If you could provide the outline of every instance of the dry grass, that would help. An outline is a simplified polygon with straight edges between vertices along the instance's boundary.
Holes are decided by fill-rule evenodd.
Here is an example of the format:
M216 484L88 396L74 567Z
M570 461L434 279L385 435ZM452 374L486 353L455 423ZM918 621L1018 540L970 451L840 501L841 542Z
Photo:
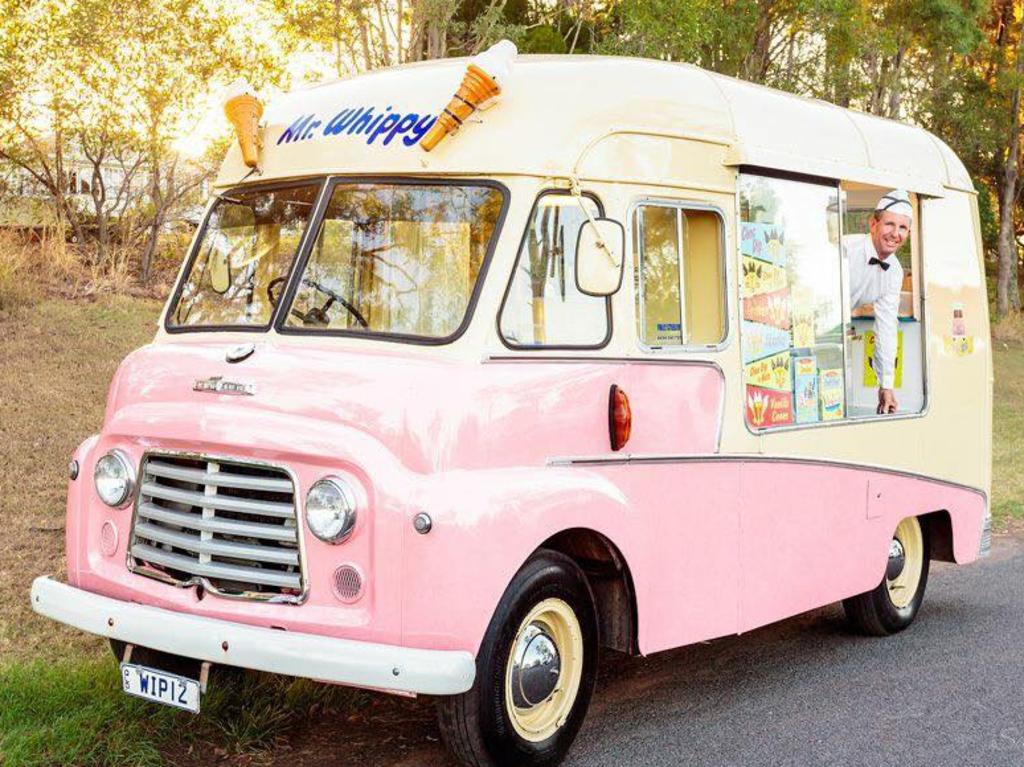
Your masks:
M34 277L31 272L29 258L19 239L7 233L0 231L0 312L9 312L33 301L38 293Z
M995 374L993 418L993 474L991 503L997 529L1004 529L1024 519L1024 473L1020 472L1024 464L1024 348L1002 349L997 343L993 361Z
M0 516L5 534L0 550L0 620L0 659L55 656L67 653L69 644L97 649L101 643L36 616L30 611L27 596L33 576L63 571L63 539L67 462L72 451L81 440L101 427L107 387L122 356L152 338L160 305L154 301L105 296L93 302L39 301L0 318L0 467Z
M1024 313L1012 313L1004 316L995 321L992 326L992 336L993 348L997 350L1018 349L1024 349Z

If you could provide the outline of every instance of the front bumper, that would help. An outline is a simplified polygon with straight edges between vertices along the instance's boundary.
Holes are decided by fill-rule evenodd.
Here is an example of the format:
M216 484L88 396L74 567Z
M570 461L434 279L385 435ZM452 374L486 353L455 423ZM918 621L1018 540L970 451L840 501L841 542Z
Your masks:
M123 601L88 592L42 576L34 579L31 592L32 607L37 613L85 631L145 647L200 660L287 675L390 691L439 695L464 693L472 686L475 676L475 660L470 652L417 649L272 629L201 617Z

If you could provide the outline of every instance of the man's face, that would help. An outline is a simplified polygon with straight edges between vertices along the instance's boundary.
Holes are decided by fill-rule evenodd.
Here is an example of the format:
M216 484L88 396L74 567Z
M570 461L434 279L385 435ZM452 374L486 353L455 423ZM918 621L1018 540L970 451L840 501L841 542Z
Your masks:
M911 221L909 217L889 211L882 211L878 219L872 216L869 223L869 229L874 247L880 258L884 259L896 252L909 236Z

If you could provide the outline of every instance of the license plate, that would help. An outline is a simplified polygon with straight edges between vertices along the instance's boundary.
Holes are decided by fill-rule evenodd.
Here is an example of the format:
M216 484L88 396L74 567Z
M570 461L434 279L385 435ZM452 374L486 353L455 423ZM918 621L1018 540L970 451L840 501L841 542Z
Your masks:
M198 681L151 668L129 663L121 663L123 691L131 695L196 713L200 711L200 686Z

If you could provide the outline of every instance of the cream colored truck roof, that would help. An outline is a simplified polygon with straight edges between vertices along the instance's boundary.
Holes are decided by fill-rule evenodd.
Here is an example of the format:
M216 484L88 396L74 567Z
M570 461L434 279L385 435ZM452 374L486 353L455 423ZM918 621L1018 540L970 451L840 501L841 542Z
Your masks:
M620 57L564 56L519 56L498 101L429 153L403 140L416 138L408 129L393 136L327 131L333 118L344 110L373 107L373 114L426 117L441 111L460 84L468 59L449 59L395 67L286 94L274 100L266 109L261 176L250 176L246 181L278 179L328 173L363 175L524 175L566 178L578 167L583 180L594 170L579 160L606 136L620 132L699 138L728 146L727 163L754 165L942 195L944 187L974 191L968 173L958 158L942 141L922 129L711 73L690 65ZM238 183L247 173L235 141L216 181L222 187ZM597 173L606 178L615 176L613 167ZM294 137L296 126L302 126L301 137Z

